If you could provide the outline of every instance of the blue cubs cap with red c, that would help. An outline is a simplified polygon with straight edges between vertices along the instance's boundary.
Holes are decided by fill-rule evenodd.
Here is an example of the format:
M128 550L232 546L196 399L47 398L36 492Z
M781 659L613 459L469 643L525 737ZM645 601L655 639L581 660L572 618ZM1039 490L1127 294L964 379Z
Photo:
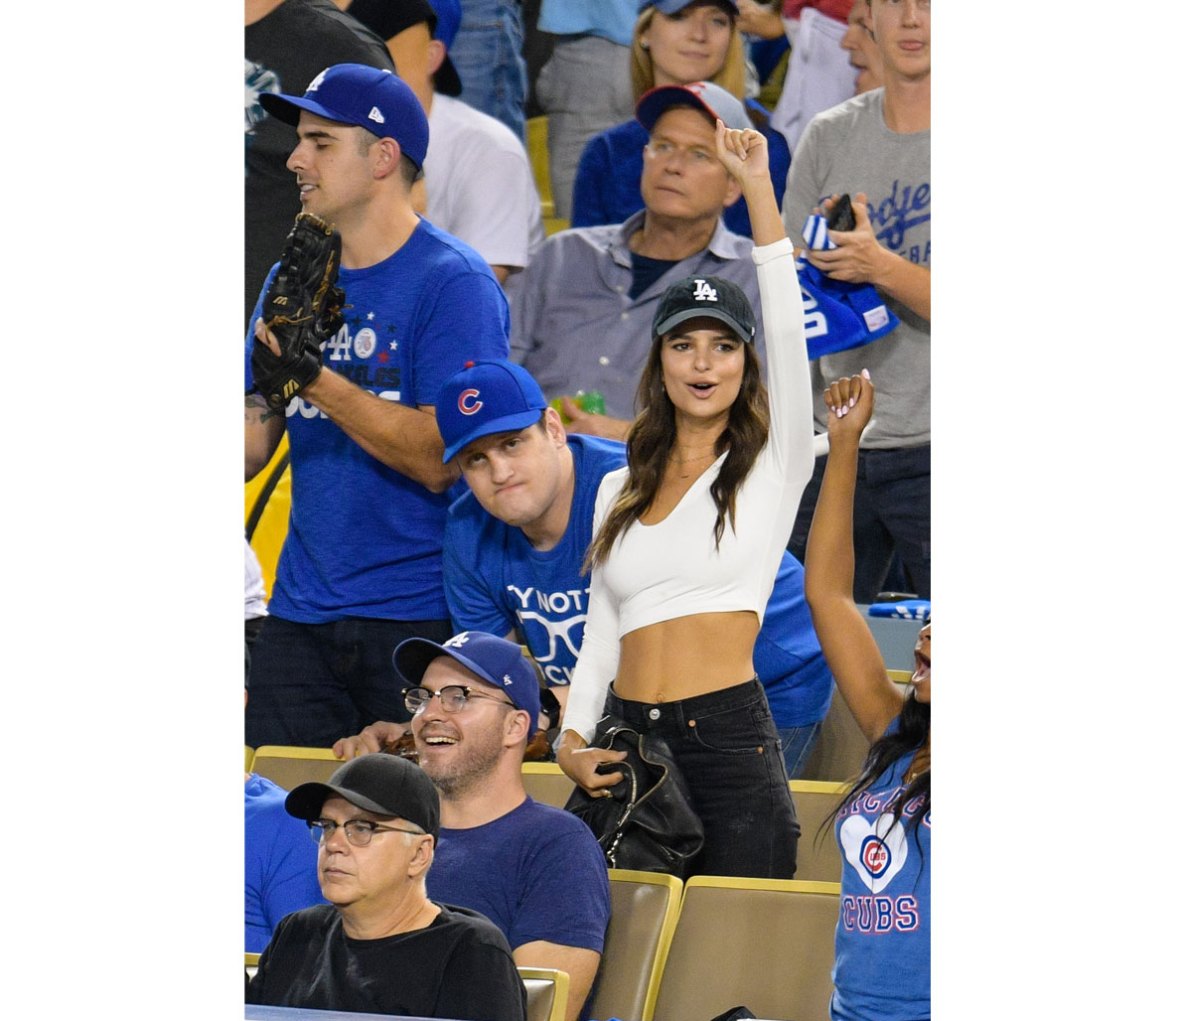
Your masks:
M495 433L524 429L538 422L547 405L539 385L525 369L506 360L490 360L469 363L442 384L435 403L436 419L445 447L443 459L447 463L466 445L479 438Z
M379 137L389 137L398 142L402 152L421 170L427 153L429 138L429 126L426 113L410 88L401 78L389 71L355 63L340 63L327 68L310 83L302 97L265 93L260 96L261 105L276 118L297 127L302 109L334 122L365 128Z

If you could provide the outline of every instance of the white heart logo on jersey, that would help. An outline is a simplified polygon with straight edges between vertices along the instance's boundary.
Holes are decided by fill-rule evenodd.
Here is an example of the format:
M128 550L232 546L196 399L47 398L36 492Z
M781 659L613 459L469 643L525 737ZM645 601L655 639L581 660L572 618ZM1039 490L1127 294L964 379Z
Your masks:
M852 816L843 823L840 830L840 843L845 858L854 868L867 889L874 893L883 891L900 871L906 861L908 849L902 821L893 827L894 817L893 813L883 813L872 826L863 816ZM887 833L883 839L878 833Z

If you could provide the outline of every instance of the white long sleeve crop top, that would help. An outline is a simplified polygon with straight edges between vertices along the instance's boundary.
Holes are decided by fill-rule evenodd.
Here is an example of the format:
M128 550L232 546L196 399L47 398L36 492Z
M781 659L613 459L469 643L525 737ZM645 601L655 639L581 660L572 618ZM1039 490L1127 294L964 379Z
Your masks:
M727 523L718 549L713 532L717 511L709 490L727 454L723 454L699 477L668 516L656 525L634 522L616 542L605 561L592 574L586 628L565 711L563 729L574 729L589 743L601 714L608 686L617 672L620 638L639 627L698 613L752 610L762 618L803 491L813 472L812 396L800 295L790 239L754 249L766 334L766 374L770 408L769 439L738 492L734 527ZM605 475L598 489L593 526L598 530L626 481L627 467Z

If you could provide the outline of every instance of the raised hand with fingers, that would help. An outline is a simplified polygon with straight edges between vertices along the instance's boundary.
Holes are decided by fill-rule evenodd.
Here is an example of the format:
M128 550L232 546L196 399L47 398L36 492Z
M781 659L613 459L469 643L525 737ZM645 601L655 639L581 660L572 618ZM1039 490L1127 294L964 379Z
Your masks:
M842 440L858 441L872 417L874 398L874 388L867 369L857 376L841 378L831 383L824 391L823 398L828 410L828 431L830 443L834 444Z
M753 129L728 128L719 118L716 122L715 143L717 156L730 174L745 188L747 181L756 177L769 177L769 159L767 142L762 134Z

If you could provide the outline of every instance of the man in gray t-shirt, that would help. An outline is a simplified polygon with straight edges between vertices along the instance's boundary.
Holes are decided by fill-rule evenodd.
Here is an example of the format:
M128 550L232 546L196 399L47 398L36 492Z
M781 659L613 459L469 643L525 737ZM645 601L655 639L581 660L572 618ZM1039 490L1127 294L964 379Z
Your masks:
M884 85L817 115L806 128L792 159L783 210L787 233L798 240L809 213L833 196L850 193L857 220L853 231L832 233L835 250L808 252L808 260L835 279L873 284L901 322L895 331L867 346L823 357L812 363L817 430L827 429L822 394L826 382L869 368L876 390L875 426L864 438L860 457L855 516L856 575L853 592L858 602L872 602L886 579L895 552L903 565L907 587L925 599L930 595L930 0L904 0L900 3L870 3L871 24L883 61ZM801 559L826 458L821 458L802 502L790 548Z

